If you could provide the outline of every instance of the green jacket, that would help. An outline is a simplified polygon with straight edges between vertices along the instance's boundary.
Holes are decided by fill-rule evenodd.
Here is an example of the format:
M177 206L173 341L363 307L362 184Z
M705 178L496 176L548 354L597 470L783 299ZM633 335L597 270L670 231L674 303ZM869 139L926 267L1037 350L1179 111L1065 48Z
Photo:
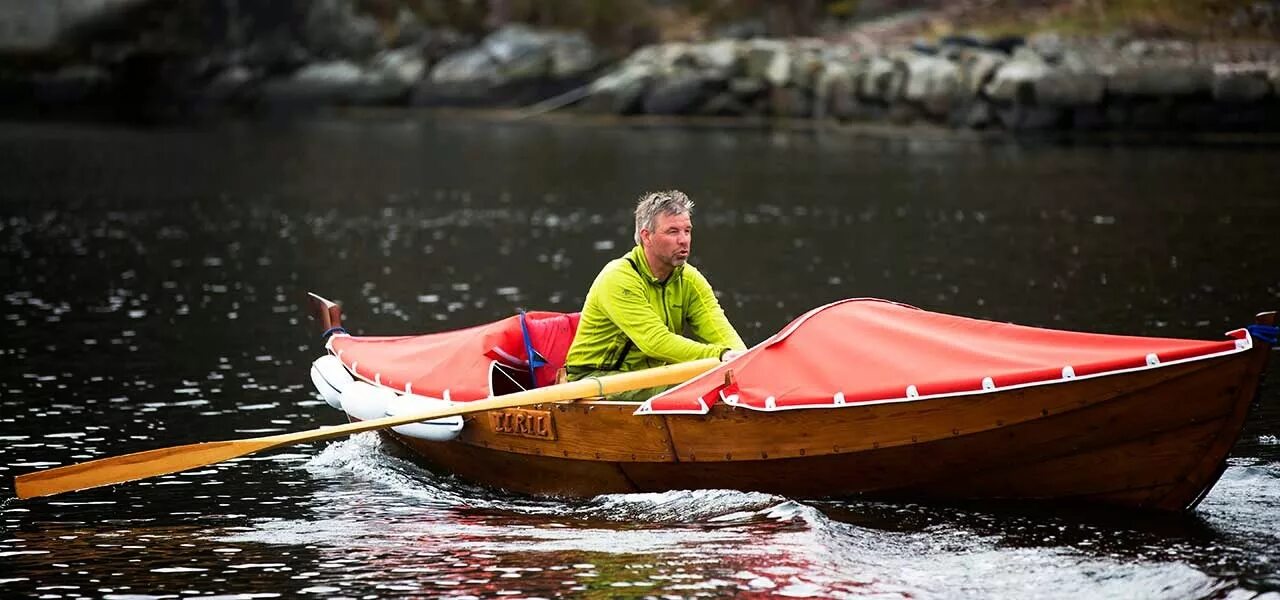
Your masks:
M665 282L657 281L648 267L642 247L636 246L629 254L609 262L596 278L587 294L579 326L566 359L569 376L589 370L636 370L666 364L720 356L727 349L744 350L745 345L723 312L708 281L695 267L687 264L677 267ZM690 338L683 335L687 326Z

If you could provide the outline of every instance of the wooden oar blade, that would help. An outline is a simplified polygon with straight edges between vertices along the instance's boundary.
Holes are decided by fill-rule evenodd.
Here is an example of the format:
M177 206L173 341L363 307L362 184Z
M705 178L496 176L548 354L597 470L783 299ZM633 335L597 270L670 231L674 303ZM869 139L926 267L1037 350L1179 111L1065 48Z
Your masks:
M250 454L279 444L266 438L234 441L209 442L157 449L101 459L24 474L14 478L17 497L24 499L86 489L163 475L212 464Z
M392 416L267 437L194 444L152 450L49 469L15 477L16 494L22 499L51 495L137 480L209 465L274 447L322 440L444 417L543 403L564 401L682 382L712 369L720 363L716 358L695 361L549 386L491 398L441 407L410 415Z

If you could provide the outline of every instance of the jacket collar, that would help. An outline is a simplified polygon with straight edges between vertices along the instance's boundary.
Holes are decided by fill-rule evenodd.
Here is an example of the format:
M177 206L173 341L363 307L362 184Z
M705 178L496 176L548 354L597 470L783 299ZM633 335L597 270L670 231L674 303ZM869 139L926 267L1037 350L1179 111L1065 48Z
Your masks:
M636 245L629 254L625 258L630 258L639 270L644 279L650 283L656 285L661 285L666 282L657 279L653 274L647 262L647 258L643 249L640 245ZM675 278L679 277L684 269L684 265L679 265L674 268L671 274L666 281L670 281Z

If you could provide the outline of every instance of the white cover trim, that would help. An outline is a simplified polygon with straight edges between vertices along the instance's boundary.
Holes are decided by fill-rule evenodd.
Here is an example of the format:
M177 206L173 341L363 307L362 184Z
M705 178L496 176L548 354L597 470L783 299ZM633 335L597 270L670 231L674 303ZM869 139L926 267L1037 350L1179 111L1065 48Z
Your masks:
M1162 368L1241 353L1254 348L1252 337L1245 328L1227 332L1231 338L1239 334L1233 349L1170 361L1123 369L1080 375L1076 375L1072 366L1063 367L1061 378L1004 386L995 386L993 380L991 389L985 389L987 378L983 381L984 389L980 389L925 395L918 395L915 384L908 386L904 397L862 401L839 404L832 402L779 406L774 395L766 395L764 408L743 402L735 395L731 399L722 397L726 404L760 412L771 412L792 410L845 408L859 406L913 402L943 398L979 395L1002 391L1035 387ZM683 414L678 412L656 411L648 410L642 414ZM704 374L681 385L686 385L705 376Z

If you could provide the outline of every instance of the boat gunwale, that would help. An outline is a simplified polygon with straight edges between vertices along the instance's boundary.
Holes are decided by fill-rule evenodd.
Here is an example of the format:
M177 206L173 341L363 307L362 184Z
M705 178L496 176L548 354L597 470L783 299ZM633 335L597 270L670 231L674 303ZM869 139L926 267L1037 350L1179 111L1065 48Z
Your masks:
M1138 366L1073 376L977 389L895 398L849 402L760 407L732 399L737 395L726 396L720 391L722 401L725 405L757 412L779 412L801 410L830 409L906 403L956 397L984 395L1007 391L1075 382L1153 370L1243 353L1258 349L1265 352L1271 349L1265 342L1257 344L1248 329L1242 328L1225 332L1228 337L1240 332L1243 336L1234 338L1235 347L1228 350ZM352 367L359 362L353 361L351 365L342 363L355 379L405 395L411 394L434 400L442 400L465 405L468 401L456 401L450 398L447 388L441 398L414 393L408 384L404 390L383 384L377 374L371 380ZM713 406L700 401L705 410L682 410L662 411L648 410L652 397L638 406L633 414L637 416L696 415L707 415ZM600 399L580 399L571 403L607 406L636 406L637 402ZM666 393L715 375L723 376L720 369L713 369L676 386ZM349 334L336 334L325 344L326 350L342 362L341 351L334 351L331 344L332 338ZM490 370L496 364L503 364L496 360L490 360ZM487 398L502 397L491 395Z

